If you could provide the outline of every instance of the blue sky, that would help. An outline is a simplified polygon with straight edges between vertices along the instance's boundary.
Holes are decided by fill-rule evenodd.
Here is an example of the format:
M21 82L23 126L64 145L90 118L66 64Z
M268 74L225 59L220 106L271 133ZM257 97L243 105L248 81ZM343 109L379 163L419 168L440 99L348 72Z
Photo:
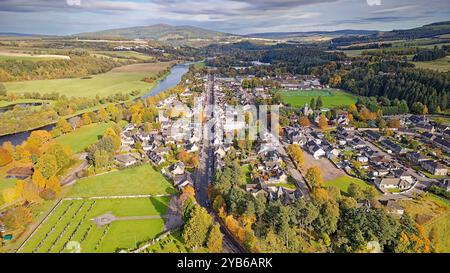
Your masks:
M174 25L190 25L237 34L269 32L311 31L315 30L328 31L342 29L357 29L388 30L414 27L437 21L450 20L450 0L432 0L428 1L412 0L150 0L146 1L142 0L0 0L0 32L12 32L46 34L70 34L114 28L148 25L162 23Z

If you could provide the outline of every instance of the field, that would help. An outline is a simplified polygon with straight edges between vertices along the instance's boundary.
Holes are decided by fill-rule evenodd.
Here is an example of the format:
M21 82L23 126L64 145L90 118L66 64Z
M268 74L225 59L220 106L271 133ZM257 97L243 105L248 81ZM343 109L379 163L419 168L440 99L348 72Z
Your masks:
M75 242L79 243L81 252L89 253L96 252L104 252L108 253L115 252L119 249L135 248L140 242L147 241L155 237L164 230L164 220L158 217L165 214L170 197L162 197L158 198L101 199L97 200L63 200L51 215L36 231L31 238L20 251L27 253L33 252L42 253L57 253L70 251L70 246L67 245L68 242ZM91 220L106 213L111 213L116 217L122 217L108 224L99 226ZM135 217L127 219L124 217Z
M404 207L406 212L413 217L416 221L424 226L428 233L433 227L438 230L440 245L440 252L450 253L450 237L448 236L450 233L450 201L444 199L428 193L427 196L408 201L401 201L400 204Z
M417 68L421 68L428 69L436 70L442 72L446 72L450 71L450 56L446 56L445 58L438 59L433 61L425 62L413 62Z
M330 90L322 90L300 91L302 90L294 91L281 91L282 98L284 103L289 104L293 107L303 107L307 103L309 104L311 99L313 98L317 100L318 97L321 96L323 103L323 107L331 108L341 106L347 106L352 104L356 102L356 96L342 91L329 89Z
M139 70L135 67L138 65L131 65L117 68L109 72L88 77L82 78L45 80L27 81L13 82L3 83L7 91L18 93L31 92L38 92L44 94L46 93L57 92L61 95L65 95L68 97L88 97L93 98L97 96L103 97L118 93L128 93L135 90L139 90L141 94L148 90L152 87L142 80L146 77L154 75L157 72L163 70L171 64L169 63L157 63L153 64L147 64L139 66Z
M98 137L103 135L107 128L111 127L115 123L110 122L108 123L100 123L92 124L76 129L75 131L62 136L55 139L58 143L69 146L72 150L72 152L77 153L81 152L90 145L96 142L100 138Z
M372 186L359 179L345 175L333 180L327 181L324 183L325 187L335 186L335 187L339 188L342 192L347 193L348 188L351 183L353 183L357 184L363 188L367 188L372 187Z
M154 195L163 194L174 194L176 191L169 182L165 179L161 173L155 170L149 165L144 165L137 167L95 176L89 177L79 180L67 195L71 197L113 196L134 195L150 194Z

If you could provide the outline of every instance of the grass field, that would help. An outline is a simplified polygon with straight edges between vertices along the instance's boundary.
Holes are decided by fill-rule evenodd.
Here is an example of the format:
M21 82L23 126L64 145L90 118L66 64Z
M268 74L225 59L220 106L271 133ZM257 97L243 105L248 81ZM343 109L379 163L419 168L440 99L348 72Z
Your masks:
M94 55L98 55L119 59L133 59L137 60L146 61L154 59L152 56L146 55L138 52L132 51L96 51L92 53L96 54Z
M149 194L155 195L160 194L173 194L177 192L170 183L165 179L161 173L155 170L149 165L144 165L137 167L123 170L96 176L89 177L79 180L67 195L71 197L113 196Z
M434 227L438 230L440 245L440 252L450 253L450 232L450 201L444 199L432 194L428 193L425 197L412 200L408 200L400 201L400 204L404 207L406 212L413 217L416 221L424 226L428 233Z
M107 213L111 213L118 217L141 216L156 216L165 214L170 197L163 197L159 198L112 199L92 200L63 200L50 217L37 229L35 234L31 238L24 246L21 252L53 253L66 252L66 244L71 241L80 243L81 251L86 253L99 252L115 252L119 249L135 248L141 242L149 240L153 238L162 232L164 228L164 223L163 219L122 220L118 220L101 227L96 225L91 219Z
M309 104L311 99L313 98L317 100L318 97L321 96L323 103L323 107L330 108L340 106L347 106L352 104L356 102L356 96L339 90L330 89L328 90L294 91L281 91L282 98L284 103L289 104L293 107L303 107L307 103Z
M359 185L363 188L373 187L372 186L361 180L356 178L345 175L343 176L338 178L334 180L327 181L324 183L325 187L335 186L335 187L339 188L342 192L347 193L348 188L351 183L355 183Z
M61 95L65 95L68 97L89 97L93 98L97 96L103 97L118 93L128 93L135 90L139 90L141 94L150 89L152 86L142 80L146 77L154 75L157 72L163 70L171 64L167 63L157 63L153 64L147 64L139 66L139 70L136 69L136 65L125 66L118 68L106 73L95 75L85 78L64 79L25 81L3 83L7 91L16 93L33 92L46 93L57 92Z
M108 123L100 123L92 124L76 129L75 131L62 136L55 139L58 143L69 146L72 150L72 152L77 153L84 151L87 147L96 142L100 138L98 137L103 135L107 128L113 126L113 121Z
M450 56L446 56L445 58L438 59L433 61L425 62L413 62L414 65L418 68L430 69L435 70L442 72L446 72L450 71Z

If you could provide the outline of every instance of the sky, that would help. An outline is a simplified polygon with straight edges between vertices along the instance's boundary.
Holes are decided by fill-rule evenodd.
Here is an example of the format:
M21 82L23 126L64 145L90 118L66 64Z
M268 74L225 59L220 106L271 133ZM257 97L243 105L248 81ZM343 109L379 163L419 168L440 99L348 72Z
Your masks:
M0 32L63 35L117 28L158 24L189 25L236 34L243 34L267 32L323 31L349 29L386 30L411 28L434 22L450 20L450 0L444 0L255 0L93 0L0 0Z

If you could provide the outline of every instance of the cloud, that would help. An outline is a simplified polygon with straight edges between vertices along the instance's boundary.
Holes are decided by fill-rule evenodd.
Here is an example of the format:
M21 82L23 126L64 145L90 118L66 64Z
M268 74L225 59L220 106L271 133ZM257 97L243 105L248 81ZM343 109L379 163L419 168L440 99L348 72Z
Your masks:
M381 0L366 0L367 4L370 6L376 6L374 5L378 6L382 4Z
M450 5L447 0L435 0L429 1L425 4L420 0L37 0L0 0L0 31L11 32L27 32L32 31L56 34L65 34L78 31L83 32L111 28L115 28L162 23L177 25L191 25L239 34L243 34L253 32L280 31L329 30L348 28L388 29L418 24L450 19Z

